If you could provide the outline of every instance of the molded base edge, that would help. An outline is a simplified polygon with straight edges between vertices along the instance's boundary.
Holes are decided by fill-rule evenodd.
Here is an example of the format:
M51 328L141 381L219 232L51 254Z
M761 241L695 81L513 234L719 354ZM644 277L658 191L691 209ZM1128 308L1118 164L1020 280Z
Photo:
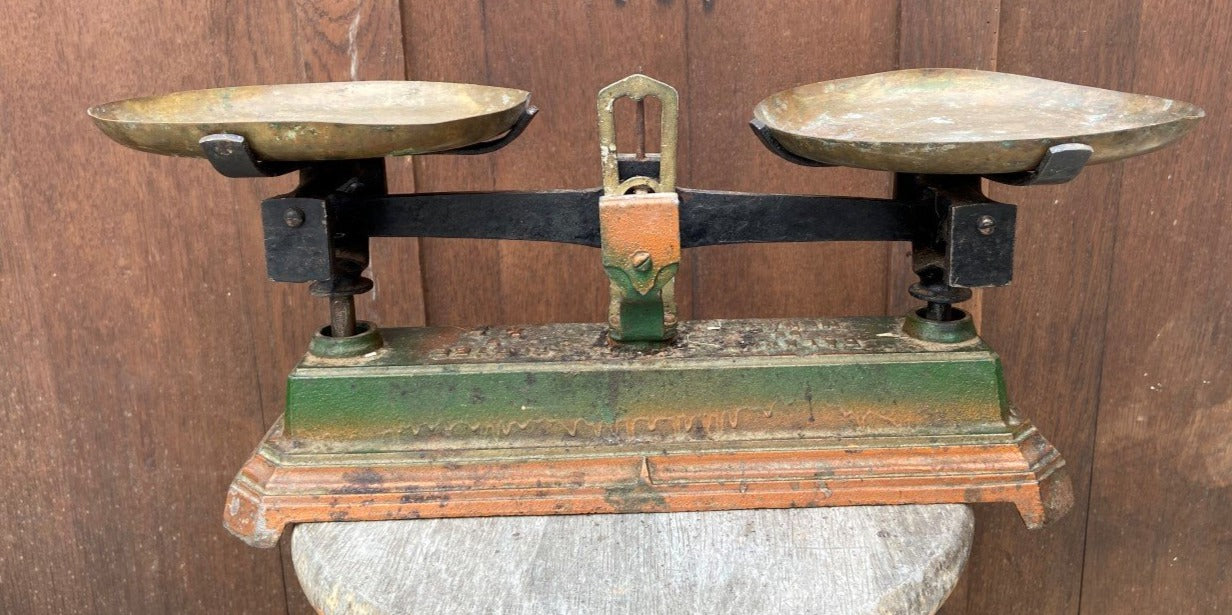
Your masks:
M1030 423L1024 423L1003 434L935 436L914 435L795 440L788 438L736 443L695 443L637 447L541 448L400 452L339 453L299 452L283 432L280 418L231 484L225 507L224 526L253 547L274 547L288 523L484 516L662 512L859 505L1013 502L1027 526L1036 529L1064 515L1073 503L1073 492L1063 459Z

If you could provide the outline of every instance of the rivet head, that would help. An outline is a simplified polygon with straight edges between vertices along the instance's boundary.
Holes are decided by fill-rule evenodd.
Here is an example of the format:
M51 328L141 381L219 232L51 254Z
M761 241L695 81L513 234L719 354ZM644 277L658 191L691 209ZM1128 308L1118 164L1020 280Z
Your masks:
M304 213L299 208L292 207L284 211L283 216L284 223L289 227L294 228L300 227L305 221Z
M994 232L996 225L995 219L991 216L987 215L983 215L978 218L976 222L976 226L979 232L984 235L990 235Z
M653 265L651 256L648 252L642 251L632 254L631 262L634 268L639 271L644 272L650 270Z

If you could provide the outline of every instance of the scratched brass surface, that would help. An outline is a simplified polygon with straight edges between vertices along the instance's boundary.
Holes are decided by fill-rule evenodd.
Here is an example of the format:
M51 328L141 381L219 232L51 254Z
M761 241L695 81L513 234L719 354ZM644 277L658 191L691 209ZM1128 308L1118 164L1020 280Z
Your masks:
M117 143L139 150L175 156L203 156L197 141L207 134L226 132L244 136L261 159L275 161L350 159L429 153L449 150L494 138L509 130L529 103L529 93L521 90L468 84L406 81L366 81L248 86L199 90L106 103L87 110L99 128Z
M1186 134L1205 113L1190 103L1010 74L962 69L908 69L803 85L769 96L753 110L788 151L812 160L836 165L901 172L951 174L992 174L1034 170L1049 146L1065 143L1084 143L1095 149L1089 164L1113 161L1157 150Z

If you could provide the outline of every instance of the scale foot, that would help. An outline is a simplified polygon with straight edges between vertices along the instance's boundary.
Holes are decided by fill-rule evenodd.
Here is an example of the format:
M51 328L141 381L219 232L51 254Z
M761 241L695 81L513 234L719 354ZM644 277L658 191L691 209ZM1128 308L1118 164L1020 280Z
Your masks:
M1041 436L1025 440L1020 443L1020 450L1030 466L1034 468L1035 480L1026 485L1028 492L1013 501L1026 526L1031 529L1039 529L1061 518L1071 509L1074 502L1074 493L1068 470L1056 449Z

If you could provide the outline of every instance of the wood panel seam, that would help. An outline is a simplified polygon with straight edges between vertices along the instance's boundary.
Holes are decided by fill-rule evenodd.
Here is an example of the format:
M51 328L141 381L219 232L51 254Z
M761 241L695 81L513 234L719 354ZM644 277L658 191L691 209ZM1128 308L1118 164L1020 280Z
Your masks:
M1104 304L1102 308L1103 333L1100 345L1093 386L1094 425L1092 426L1089 443L1090 456L1090 466L1086 488L1086 503L1084 514L1078 583L1077 614L1083 614L1084 583L1086 578L1087 564L1086 557L1089 543L1092 512L1091 502L1096 482L1096 473L1099 466L1099 450L1097 446L1103 400L1103 386L1107 341L1112 332L1112 324L1109 318L1112 308L1112 285L1118 266L1116 255L1120 232L1121 202L1125 187L1125 174L1121 166L1114 171L1116 191L1115 195L1116 205L1112 207L1110 227L1113 231L1108 249L1110 262L1104 277ZM1136 59L1129 63L1127 80L1129 84L1135 83L1137 78L1137 64ZM1134 37L1135 45L1141 33L1141 1Z

